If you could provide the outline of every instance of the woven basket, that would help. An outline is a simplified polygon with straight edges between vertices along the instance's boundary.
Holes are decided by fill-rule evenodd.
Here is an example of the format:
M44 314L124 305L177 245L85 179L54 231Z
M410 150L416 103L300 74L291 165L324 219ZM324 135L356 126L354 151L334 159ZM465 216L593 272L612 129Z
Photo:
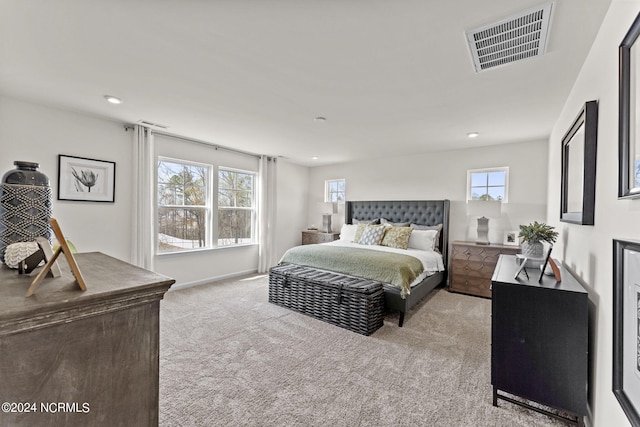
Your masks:
M269 302L291 309L363 335L369 335L382 326L384 313L384 296L382 283L375 281L309 267L290 264L282 264L271 268L269 275Z

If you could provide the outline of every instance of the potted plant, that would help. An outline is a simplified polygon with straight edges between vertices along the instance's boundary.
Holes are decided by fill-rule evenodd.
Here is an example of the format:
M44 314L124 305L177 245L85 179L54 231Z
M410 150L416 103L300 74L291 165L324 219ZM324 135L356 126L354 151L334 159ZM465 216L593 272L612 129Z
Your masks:
M556 241L558 234L553 227L546 224L535 222L528 225L520 225L520 230L519 235L522 239L522 254L528 258L544 258L544 248L543 241L552 244Z

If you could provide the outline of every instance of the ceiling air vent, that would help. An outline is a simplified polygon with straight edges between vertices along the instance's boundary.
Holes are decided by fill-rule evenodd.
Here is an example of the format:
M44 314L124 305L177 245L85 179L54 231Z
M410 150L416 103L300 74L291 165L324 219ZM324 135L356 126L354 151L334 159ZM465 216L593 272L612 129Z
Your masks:
M467 31L466 34L476 73L485 70L532 57L541 55L545 53L549 31L553 1L540 6L503 19L498 22Z

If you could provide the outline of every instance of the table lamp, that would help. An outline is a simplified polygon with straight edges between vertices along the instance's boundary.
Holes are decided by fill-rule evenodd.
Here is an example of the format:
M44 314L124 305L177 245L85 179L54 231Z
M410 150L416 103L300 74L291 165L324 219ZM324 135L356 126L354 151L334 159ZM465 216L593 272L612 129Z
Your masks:
M338 212L338 204L331 202L323 202L325 212L327 212L323 214L323 226L322 231L330 233L332 230L332 224L331 226L332 219L332 215Z
M483 245L489 245L490 243L488 237L489 228L488 224L490 218L499 218L501 214L501 209L502 201L496 201L474 200L469 200L467 203L467 211L468 215L477 217L477 236L476 244Z

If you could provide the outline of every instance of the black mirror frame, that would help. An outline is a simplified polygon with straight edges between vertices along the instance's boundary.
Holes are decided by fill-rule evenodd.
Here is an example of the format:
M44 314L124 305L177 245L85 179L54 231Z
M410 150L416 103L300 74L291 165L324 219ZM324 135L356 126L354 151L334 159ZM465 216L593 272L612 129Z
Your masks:
M631 50L636 40L640 34L640 15L639 13L619 47L619 155L619 165L618 198L631 198L640 197L640 187L635 187L631 185L630 154L631 145L630 134L631 126L637 124L631 122L631 95L630 91L631 85Z
M638 411L638 401L637 384L628 384L625 388L625 378L633 378L638 381L637 377L634 372L634 364L625 366L624 362L625 338L624 330L625 322L625 308L637 304L637 297L628 286L629 281L633 282L638 277L632 277L626 280L625 279L629 266L625 264L625 252L635 252L640 251L640 242L636 241L613 239L613 355L612 390L632 426L636 427L640 426L640 415Z
M597 101L588 101L584 105L574 122L562 139L562 148L561 203L560 221L565 222L584 225L594 225L595 209L596 167L598 121L598 106ZM582 174L583 193L582 198L582 209L578 212L569 212L567 207L569 192L568 184L569 180L569 144L576 133L584 124L584 160Z

